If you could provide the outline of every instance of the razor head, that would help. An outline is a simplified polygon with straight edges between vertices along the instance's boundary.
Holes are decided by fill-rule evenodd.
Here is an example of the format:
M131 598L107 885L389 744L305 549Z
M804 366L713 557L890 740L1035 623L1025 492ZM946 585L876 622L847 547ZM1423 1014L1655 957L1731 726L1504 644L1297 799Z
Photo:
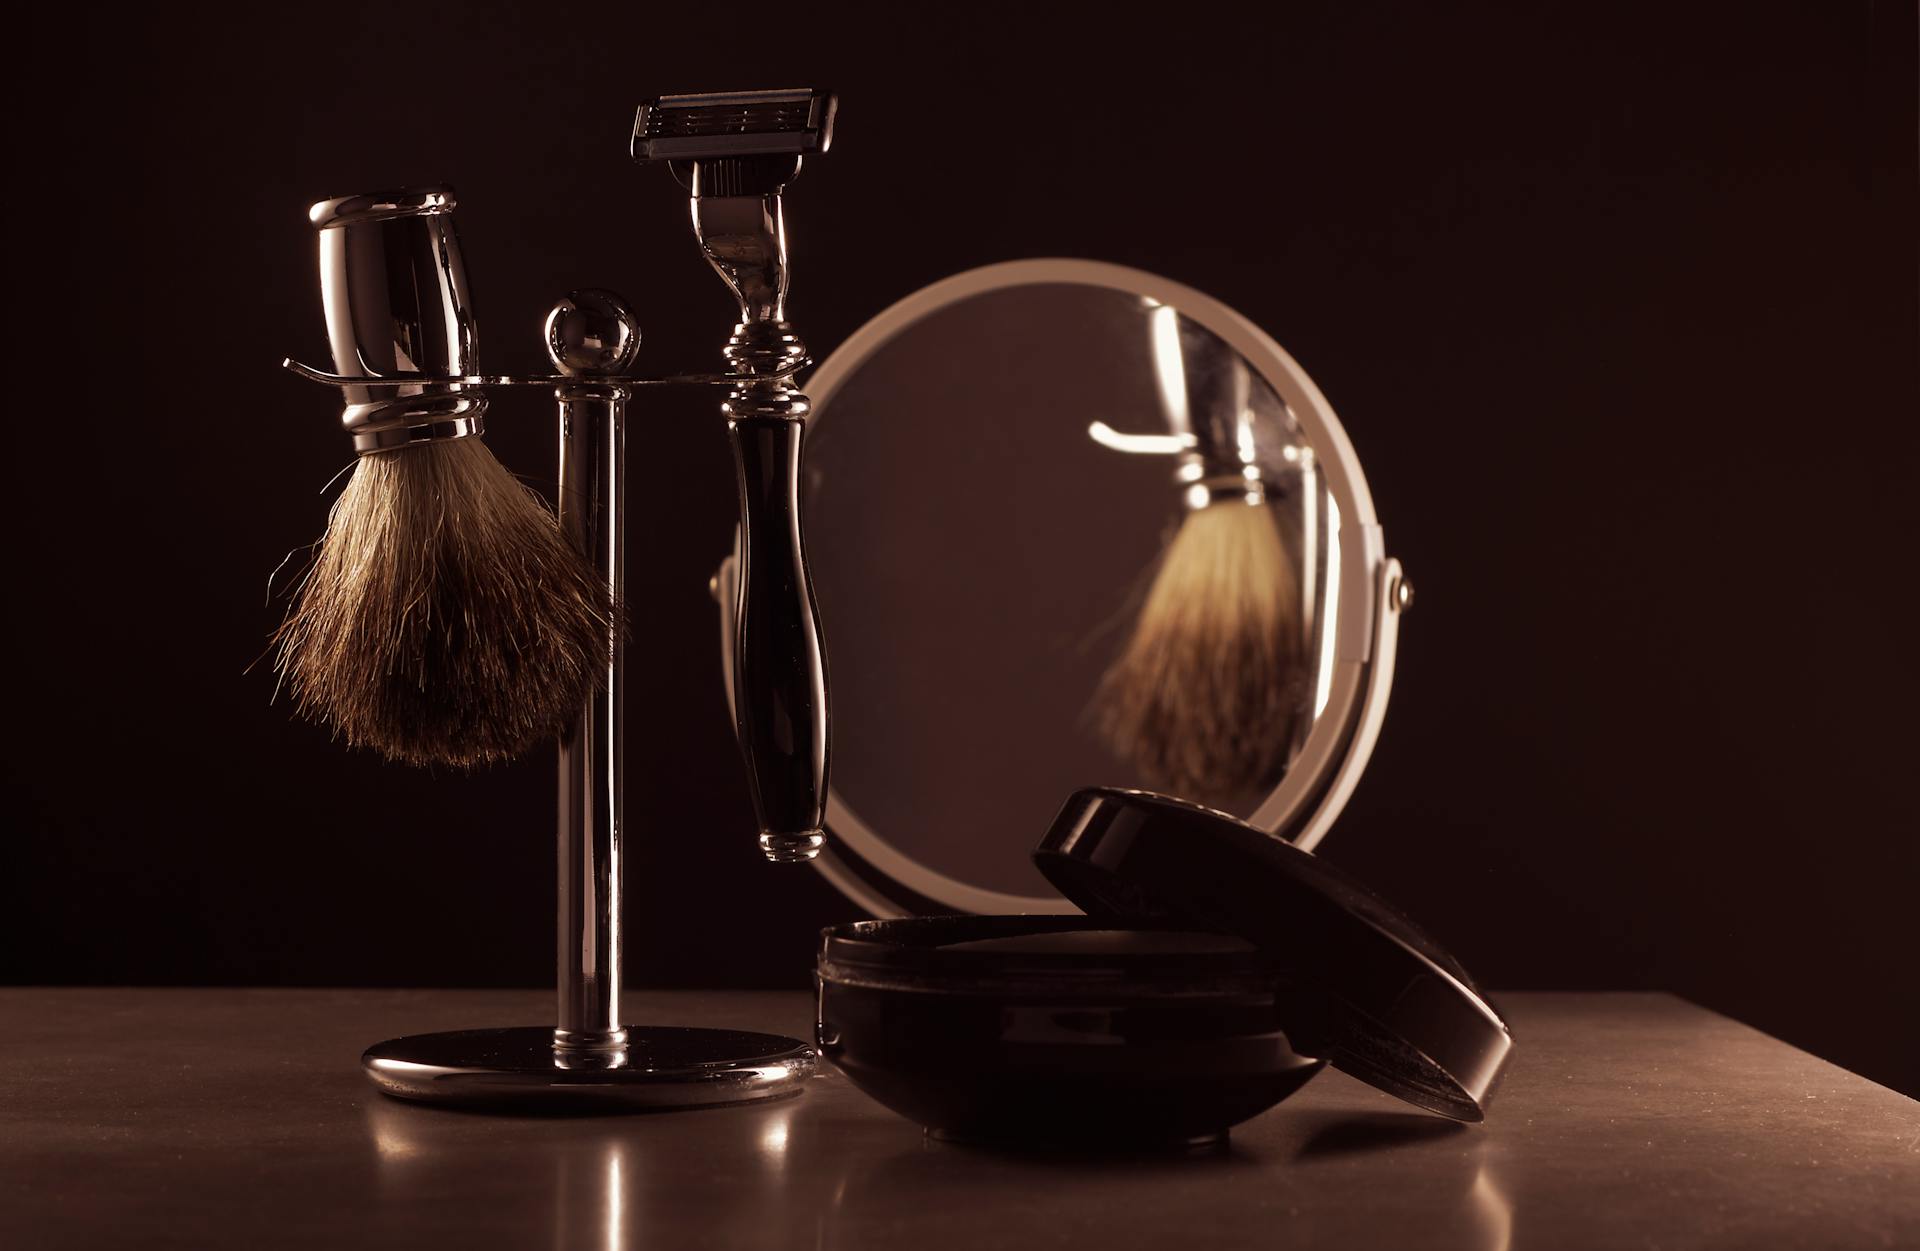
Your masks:
M644 163L663 161L684 162L762 156L795 156L828 151L838 99L831 92L808 89L788 89L747 92L670 95L648 100L638 107L631 149L634 160Z

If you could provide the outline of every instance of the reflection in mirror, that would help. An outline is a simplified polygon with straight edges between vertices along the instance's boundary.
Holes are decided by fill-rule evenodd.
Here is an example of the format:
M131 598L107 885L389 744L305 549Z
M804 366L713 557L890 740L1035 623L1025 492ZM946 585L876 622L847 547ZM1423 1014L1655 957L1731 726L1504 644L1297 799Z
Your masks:
M1301 577L1316 572L1317 556L1302 542L1315 528L1303 515L1311 504L1312 456L1280 398L1226 344L1167 305L1148 307L1153 365L1168 433L1164 447L1178 458L1168 487L1183 511L1160 555L1129 634L1095 691L1095 723L1106 744L1156 789L1226 808L1271 787L1310 717L1311 672L1304 663L1305 612L1313 600ZM1095 441L1124 452L1147 451L1138 440L1128 446L1102 421L1088 429Z
M899 330L839 380L817 413L804 500L817 595L834 654L836 833L870 829L892 849L947 878L1025 899L1055 896L1026 855L1071 790L1096 783L1171 792L1247 818L1283 777L1326 703L1338 600L1339 515L1307 436L1262 369L1179 308L1113 287L1054 282L998 287L946 305Z

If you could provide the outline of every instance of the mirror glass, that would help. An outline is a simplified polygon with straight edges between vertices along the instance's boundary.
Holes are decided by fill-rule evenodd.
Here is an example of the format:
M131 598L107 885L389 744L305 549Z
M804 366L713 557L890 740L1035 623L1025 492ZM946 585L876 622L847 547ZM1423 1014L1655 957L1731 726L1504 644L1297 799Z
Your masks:
M978 292L919 315L834 368L829 394L816 389L802 492L809 554L832 667L832 834L856 852L876 842L935 875L1039 907L1061 902L1027 857L1066 797L1077 787L1111 784L1170 793L1250 818L1276 790L1328 703L1340 592L1340 509L1303 425L1276 389L1270 364L1251 361L1182 309L1137 292L1077 282L1028 282Z

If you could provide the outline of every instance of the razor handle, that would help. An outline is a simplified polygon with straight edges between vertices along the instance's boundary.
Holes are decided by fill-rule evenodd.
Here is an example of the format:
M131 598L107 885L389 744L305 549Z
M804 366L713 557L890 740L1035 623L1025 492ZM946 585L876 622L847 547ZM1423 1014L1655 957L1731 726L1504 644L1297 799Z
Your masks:
M822 846L828 771L828 701L825 653L805 555L798 499L799 475L805 428L803 419L740 415L728 414L738 474L742 529L734 615L734 711L764 852L771 861L810 861Z

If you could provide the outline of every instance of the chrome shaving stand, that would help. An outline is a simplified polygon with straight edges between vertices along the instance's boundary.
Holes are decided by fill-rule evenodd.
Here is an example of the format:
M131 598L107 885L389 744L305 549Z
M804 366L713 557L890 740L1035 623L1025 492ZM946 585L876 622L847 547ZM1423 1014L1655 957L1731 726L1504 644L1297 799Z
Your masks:
M594 692L559 748L557 823L557 1026L460 1031L404 1037L376 1044L363 1054L363 1070L383 1092L406 1099L500 1108L634 1110L711 1106L796 1094L815 1067L813 1049L793 1037L729 1030L621 1024L622 658L614 649L602 689ZM631 314L611 292L579 291L557 304L547 320L548 351L561 375L552 381L558 401L560 440L559 523L563 532L592 562L620 603L624 590L623 502L626 405L632 388L650 381L625 377L640 339Z
M309 212L320 238L321 286L336 374L285 361L299 375L340 388L356 451L404 455L407 443L482 434L488 388L550 387L557 396L560 437L559 526L604 579L617 606L624 594L624 465L626 404L635 389L664 385L725 386L724 414L734 443L742 507L742 574L736 589L733 697L762 851L774 862L811 860L824 840L828 726L825 662L800 535L797 492L807 399L790 382L809 362L785 315L787 260L781 194L805 155L826 152L835 108L832 94L805 90L659 98L641 106L636 121L632 155L644 163L667 163L691 196L696 239L741 306L727 351L728 373L649 378L630 374L640 335L629 308L608 291L576 291L553 308L544 328L552 375L514 377L479 374L468 284L451 218L455 201L449 187L418 188L322 201ZM624 1024L621 1010L622 649L614 639L602 688L589 698L559 746L558 807L557 1026L486 1029L401 1037L368 1048L362 1068L383 1093L410 1100L511 1109L641 1110L731 1104L796 1094L816 1067L813 1048L798 1039L754 1032Z

